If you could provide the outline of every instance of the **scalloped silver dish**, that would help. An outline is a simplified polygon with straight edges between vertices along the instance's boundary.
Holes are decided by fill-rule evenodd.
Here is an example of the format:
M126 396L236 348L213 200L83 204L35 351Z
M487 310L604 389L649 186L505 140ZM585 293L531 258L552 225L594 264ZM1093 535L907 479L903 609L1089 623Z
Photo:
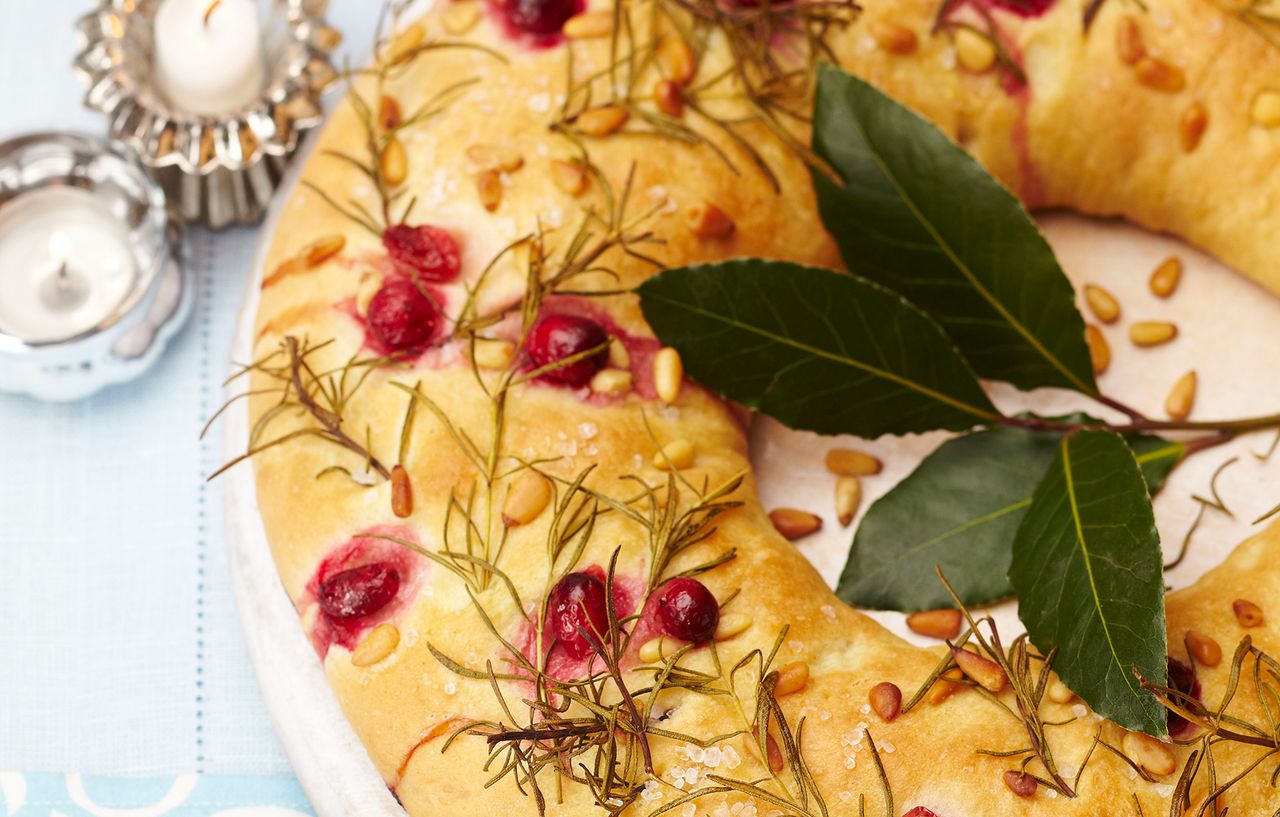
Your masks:
M152 25L160 0L99 0L98 7L76 23L82 46L74 65L86 84L85 105L108 116L108 137L131 147L186 221L219 229L235 224L254 224L262 218L303 136L324 121L320 96L339 76L331 60L342 35L325 21L328 0L272 0L264 28L264 44L268 57L268 79L259 97L236 114L217 119L175 109L156 88L152 72Z

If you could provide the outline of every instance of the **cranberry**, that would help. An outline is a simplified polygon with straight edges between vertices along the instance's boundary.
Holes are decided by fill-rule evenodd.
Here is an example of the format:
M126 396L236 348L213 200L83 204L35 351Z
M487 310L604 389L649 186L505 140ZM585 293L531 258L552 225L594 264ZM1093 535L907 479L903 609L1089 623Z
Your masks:
M719 605L712 593L700 582L691 578L676 578L666 583L658 595L658 617L667 633L680 640L696 643L703 643L712 640L719 621Z
M568 19L579 11L579 3L575 0L506 0L506 14L511 24L516 28L527 33L546 36L558 33Z
M608 627L608 616L606 600L606 587L603 581L590 573L576 572L567 575L559 581L551 591L548 601L548 621L557 641L571 657L580 659L592 652L592 643L581 631L588 631L596 642L601 642Z
M447 282L456 278L460 270L460 253L456 242L449 232L437 227L426 225L412 226L405 224L398 224L386 229L382 237L383 243L393 262L402 273L423 280L434 282Z
M535 367L542 368L568 357L602 346L608 341L609 336L601 325L588 318L565 314L552 314L540 317L533 326L528 336L528 350ZM545 372L540 378L548 381L575 387L584 386L605 364L608 357L607 348L601 348L599 352Z
M440 314L435 304L418 289L414 282L401 278L394 278L387 281L369 302L366 317L366 324L372 336L391 351L404 351L422 347L435 336L440 322Z
M1168 658L1168 687L1199 701L1201 694L1201 684L1190 667L1175 659ZM1183 737L1193 730L1192 724L1172 711L1167 711L1167 727L1171 737L1178 738Z
M1014 13L1025 18L1032 18L1041 16L1055 4L1056 0L993 0L994 5Z
M363 617L382 609L394 598L400 587L400 577L396 567L386 562L374 562L333 574L319 585L318 599L322 610L332 619L347 620Z

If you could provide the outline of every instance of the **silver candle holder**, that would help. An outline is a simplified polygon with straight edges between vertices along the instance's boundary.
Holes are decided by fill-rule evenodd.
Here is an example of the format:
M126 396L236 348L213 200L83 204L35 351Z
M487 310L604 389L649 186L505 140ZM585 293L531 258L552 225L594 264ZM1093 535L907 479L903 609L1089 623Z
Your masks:
M283 176L284 170L306 132L322 123L321 93L339 77L331 56L342 36L324 20L328 0L264 0L267 10L262 16L265 72L263 87L256 98L230 114L211 116L192 113L174 105L161 90L155 70L155 27L160 0L99 0L98 8L77 23L83 46L74 64L88 86L84 104L107 115L109 137L133 148L187 223L201 223L215 229L260 221Z
M165 193L136 158L98 138L68 133L40 133L0 142L0 255L4 255L4 286L0 287L0 390L56 401L78 399L112 383L128 380L148 369L191 311L195 288L181 263L181 230L167 207ZM128 275L104 282L106 258L68 223L63 233L62 213L74 213L78 207L109 225L108 235ZM67 317L62 329L32 328L33 314L47 309L50 315ZM92 314L71 315L89 295L102 295L103 285L115 286ZM4 321L16 318L28 325L15 328ZM47 242L49 258L40 257L43 245L31 242Z

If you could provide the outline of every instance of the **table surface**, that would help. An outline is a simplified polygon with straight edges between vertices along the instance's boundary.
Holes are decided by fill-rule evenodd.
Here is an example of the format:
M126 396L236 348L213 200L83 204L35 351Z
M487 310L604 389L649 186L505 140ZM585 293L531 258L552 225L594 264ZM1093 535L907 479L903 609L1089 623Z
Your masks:
M200 429L221 401L221 383L229 370L230 337L258 230L238 229L216 234L192 229L187 238L188 263L195 272L199 296L191 319L150 373L74 404L53 405L0 394L0 771L0 799L12 816L23 801L28 808L57 803L67 815L109 800L114 806L161 801L166 791L197 813L261 801L306 810L263 706L245 653L227 576L220 486L204 479L219 464L220 442L216 435L200 440ZM35 130L66 129L102 134L105 120L81 106L84 87L70 67L77 48L74 23L91 5L83 0L0 0L0 138ZM345 36L344 51L357 61L369 50L377 5L361 0L333 0L329 17ZM235 781L225 799L192 773Z

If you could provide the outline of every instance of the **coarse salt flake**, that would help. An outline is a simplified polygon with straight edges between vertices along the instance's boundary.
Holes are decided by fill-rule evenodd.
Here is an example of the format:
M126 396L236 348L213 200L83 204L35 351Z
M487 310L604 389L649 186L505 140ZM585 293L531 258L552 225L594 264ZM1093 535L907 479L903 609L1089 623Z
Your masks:
M731 770L736 769L741 763L741 758L738 752L731 746L726 746L722 751L722 761L725 768Z

